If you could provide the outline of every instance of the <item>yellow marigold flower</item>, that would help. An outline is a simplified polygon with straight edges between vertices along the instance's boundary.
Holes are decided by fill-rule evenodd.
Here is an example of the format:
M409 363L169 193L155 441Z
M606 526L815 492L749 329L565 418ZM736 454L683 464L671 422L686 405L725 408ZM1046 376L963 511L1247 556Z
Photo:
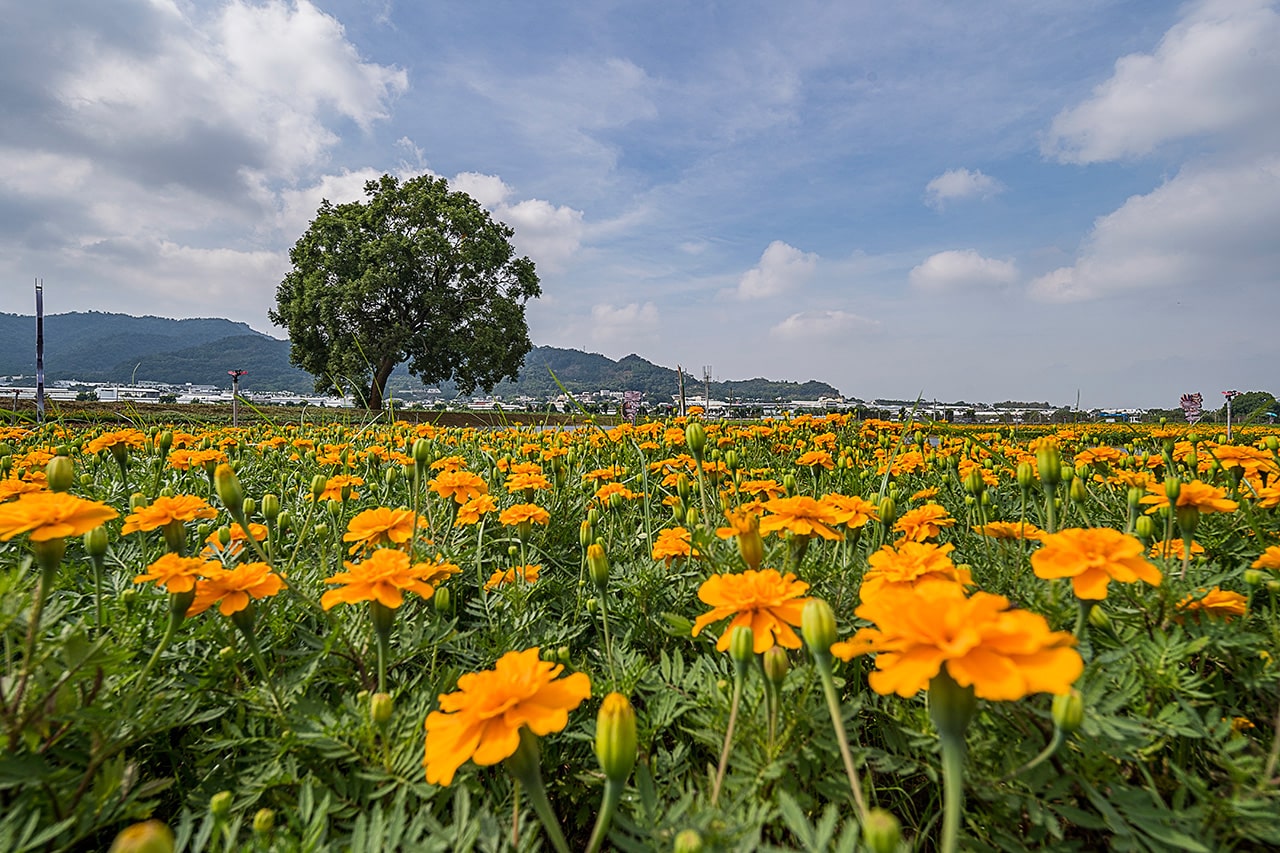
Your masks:
M818 535L827 540L840 540L844 535L833 527L838 524L835 512L831 507L807 496L798 496L787 498L776 498L766 501L764 505L769 514L761 518L760 529L761 536L785 530L799 536Z
M876 671L869 675L869 684L875 692L909 697L926 688L943 667L960 687L973 687L975 696L990 700L1016 700L1035 692L1066 693L1083 671L1083 661L1073 647L1076 639L1069 632L1053 632L1043 616L1024 610L1010 610L1006 597L978 591L966 599L957 586L934 584L924 588L887 594L863 602L855 614L874 623L874 627L859 630L850 641L834 643L830 653L846 661L860 654L876 653Z
M415 512L406 508L391 509L384 506L361 511L348 522L347 530L344 534L343 541L354 543L349 550L350 554L384 545L398 545L406 542L412 537L415 524Z
M811 450L804 453L796 459L795 465L805 467L822 467L829 471L835 469L835 464L831 454L822 450Z
M232 569L217 568L210 571L205 580L198 585L195 599L188 611L187 616L197 615L218 603L221 615L229 616L247 608L251 598L258 599L274 596L284 587L283 579L272 571L268 564L261 562L243 564Z
M478 523L482 516L497 510L497 503L489 494L482 494L467 501L458 507L454 527L466 526Z
M122 534L128 534L138 531L148 531L157 529L175 521L184 522L199 518L206 519L216 518L217 512L205 499L194 495L178 495L173 497L159 496L154 502L136 510L125 518Z
M1191 611L1198 615L1202 613L1211 616L1222 616L1225 622L1236 616L1244 616L1247 611L1247 597L1237 592L1224 590L1216 586L1210 589L1200 589L1197 594L1189 594L1177 603L1176 608L1183 611Z
M558 731L567 725L569 713L591 696L590 678L580 671L559 679L565 667L541 659L537 647L523 651L511 651L499 658L494 669L461 675L456 692L439 695L440 710L431 712L425 720L426 739L423 762L427 783L448 786L460 767L469 759L482 766L493 765L513 755L519 746L519 731L523 726L539 737Z
M973 526L973 530L979 534L1000 540L1012 540L1016 539L1039 540L1046 532L1031 522L1011 522L993 521L983 525Z
M860 528L872 521L878 520L878 507L864 498L857 496L848 496L837 493L830 493L822 497L819 502L831 511L836 524L841 525L850 530Z
M717 650L728 651L732 631L739 626L752 628L754 652L760 654L776 644L785 648L801 648L801 640L792 628L801 624L803 610L809 599L803 596L810 586L790 573L783 575L774 569L748 570L741 573L712 575L699 587L698 598L713 608L695 621L691 634L695 636L712 623L732 617L717 642Z
M1269 547L1251 564L1251 568L1260 569L1268 569L1280 571L1280 545L1274 545Z
M424 582L437 586L452 576L461 573L461 568L453 563L445 561L438 555L433 562L415 564L414 569L420 573L420 579Z
M692 544L692 537L690 531L682 527L673 527L660 531L652 551L652 559L656 560L663 559L668 567L673 559L685 557L697 557L701 556Z
M1179 559L1184 556L1185 544L1183 538L1173 538L1166 541L1153 543L1148 553L1149 557L1156 559ZM1205 548L1194 540L1191 544L1190 554L1194 556L1206 554Z
M377 548L364 560L359 562L343 561L347 570L326 579L326 584L340 584L340 587L326 591L321 598L321 606L327 610L340 603L356 603L364 601L376 601L392 609L397 609L403 602L404 590L413 591L427 600L434 595L435 587L424 577L434 568L425 562L411 565L409 555L396 549Z
M1238 503L1225 497L1226 489L1216 487L1198 480L1191 480L1181 483L1177 501L1177 508L1193 507L1201 513L1230 512L1237 510ZM1151 483L1146 487L1149 494L1141 499L1139 503L1151 505L1147 513L1153 513L1161 506L1168 506L1170 502L1166 494L1164 483Z
M614 482L609 482L602 486L596 491L594 496L596 500L603 504L607 504L613 495L619 495L622 499L626 500L635 499L643 495L633 491L620 483Z
M89 441L85 446L85 451L93 455L105 450L115 451L118 447L122 449L128 448L139 449L145 447L146 435L139 430L130 428L122 430L105 433Z
M737 488L739 492L755 496L763 495L768 499L778 498L785 494L785 490L780 483L771 479L744 480Z
M909 501L914 502L923 500L926 501L931 500L939 494L939 489L936 487L928 487L915 492L910 496Z
M459 470L446 470L432 479L429 487L443 498L451 498L460 505L481 495L488 493L488 487L485 481L478 475L471 472Z
M354 475L339 474L328 478L324 489L319 496L317 500L330 501L341 501L343 489L350 489L348 497L352 499L360 497L360 493L355 491L355 487L365 484L364 478Z
M1280 485L1274 485L1264 486L1255 486L1254 495L1253 494L1257 508L1268 509L1273 509L1280 505Z
M597 468L582 475L583 481L592 481L601 483L615 480L625 474L625 469L620 466L610 466L612 467Z
M38 542L80 535L119 515L115 509L100 502L82 499L63 492L37 491L19 494L17 499L0 505L0 541L8 541L21 534L28 534L31 541Z
M1223 444L1210 447L1211 456L1225 469L1239 468L1245 477L1255 477L1262 473L1273 475L1280 473L1280 469L1271 454L1259 448L1242 445L1231 445Z
M541 565L521 565L504 570L496 570L484 584L484 591L491 591L502 585L515 583L519 580L531 584L537 582L540 576Z
M0 502L5 502L18 495L45 490L44 483L10 477L0 481Z
M893 526L894 531L902 533L907 540L922 542L937 537L942 528L954 526L956 522L940 504L927 503L903 514Z
M934 583L945 583L962 587L973 586L970 570L957 567L948 555L955 549L951 544L938 545L907 540L884 546L869 556L869 569L863 577L860 595L864 602L882 594Z
M1142 541L1110 528L1071 528L1042 536L1042 547L1030 557L1035 575L1044 579L1071 578L1074 592L1078 599L1089 601L1106 600L1108 581L1131 583L1141 580L1157 586L1162 582L1161 571L1145 559Z
M223 451L211 448L205 450L173 449L166 457L169 467L184 471L194 468L203 468L209 463L218 464L228 462L228 457Z
M430 470L439 471L449 473L459 471L466 468L466 461L464 457L456 455L441 458L430 464Z
M188 592L196 587L198 579L221 568L220 564L197 557L181 557L174 553L167 553L148 566L148 571L134 578L133 583L138 584L153 581L170 593L179 593Z

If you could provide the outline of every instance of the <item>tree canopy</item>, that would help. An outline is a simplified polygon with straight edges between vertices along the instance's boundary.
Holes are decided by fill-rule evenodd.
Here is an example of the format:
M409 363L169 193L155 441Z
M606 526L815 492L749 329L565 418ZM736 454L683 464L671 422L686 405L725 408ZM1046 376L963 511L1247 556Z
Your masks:
M514 255L511 228L495 220L468 194L449 190L446 180L423 175L403 182L386 175L365 185L366 201L335 205L324 199L313 222L290 251L292 267L277 289L276 307L268 317L290 333L292 363L314 375L317 392L356 390L370 409L381 407L386 380L397 365L407 361L409 372L428 384L452 379L464 393L481 387L488 391L504 377L516 377L531 346L523 305L541 292L532 260Z

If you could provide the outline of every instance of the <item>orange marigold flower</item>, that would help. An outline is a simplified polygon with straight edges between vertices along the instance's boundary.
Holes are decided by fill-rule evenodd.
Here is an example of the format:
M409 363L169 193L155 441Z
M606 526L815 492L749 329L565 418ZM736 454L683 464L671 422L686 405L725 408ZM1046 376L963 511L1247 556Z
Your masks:
M1210 589L1200 589L1197 594L1189 594L1177 603L1176 608L1185 611L1193 611L1197 614L1202 613L1211 616L1222 616L1225 622L1236 616L1244 616L1247 611L1247 597L1237 592L1223 590L1216 586Z
M614 482L609 482L599 488L595 493L594 497L602 504L607 504L613 495L619 495L623 500L628 500L642 497L642 493L637 493L620 483Z
M482 516L497 510L497 503L489 494L482 494L463 503L458 509L454 523L455 527L477 524Z
M243 564L232 569L215 568L209 571L205 580L197 586L196 596L186 615L191 616L203 612L218 603L221 615L230 616L245 609L252 599L260 599L276 595L284 586L283 579L272 571L267 563L255 562Z
M541 472L526 472L513 472L507 479L505 485L509 494L514 494L525 491L550 489L552 484Z
M1260 485L1255 486L1253 496L1257 507L1264 509L1273 509L1280 505L1280 485L1275 485L1273 480L1273 484L1265 487Z
M391 509L384 506L361 511L348 522L347 530L344 534L343 541L354 543L349 550L350 555L386 544L397 545L407 542L413 534L416 519L415 512L406 508Z
M785 490L780 483L772 479L744 480L737 488L739 492L755 496L762 495L769 499L778 498L785 494Z
M844 535L833 527L838 524L835 512L831 507L808 496L797 496L788 498L776 498L766 501L764 505L769 514L761 518L760 533L764 535L784 530L800 536L818 535L827 540L840 540Z
M403 594L406 589L428 599L434 595L435 587L423 577L433 568L429 563L411 565L409 555L396 549L377 548L366 559L359 562L343 561L347 570L326 579L325 583L342 585L324 593L321 598L321 606L327 610L340 603L356 603L364 601L377 601L389 608L396 609L403 603Z
M443 498L451 498L460 505L481 495L488 493L488 487L485 481L477 474L461 470L446 470L432 479L429 487Z
M1280 571L1280 545L1274 545L1269 547L1251 564L1251 568L1260 569L1268 569Z
M484 584L484 591L491 591L502 585L516 583L518 579L529 584L535 583L540 579L541 565L521 565L504 570L496 570Z
M1083 661L1073 647L1076 641L1072 633L1052 631L1043 616L1024 610L1010 610L1008 598L979 591L966 599L958 586L934 584L923 588L887 594L863 602L854 613L875 626L859 630L850 641L834 643L830 653L846 661L859 654L876 653L876 671L869 675L869 684L875 692L909 697L925 689L944 666L948 674L960 687L973 687L975 696L990 700L1016 700L1034 692L1066 693L1083 671Z
M456 455L443 457L438 459L429 466L431 470L446 472L455 472L466 468L466 461L464 457Z
M1148 553L1149 557L1156 559L1162 559L1183 558L1185 550L1184 539L1176 537L1165 541L1153 543ZM1205 548L1194 540L1191 544L1190 554L1194 556L1206 554Z
M361 495L354 488L365 483L364 479L355 475L340 474L328 478L324 489L319 496L318 500L331 501L341 501L343 489L349 489L348 495L349 499L357 498Z
M200 577L217 570L221 568L220 564L195 557L181 557L174 553L167 553L148 566L148 571L134 578L133 583L138 584L153 581L170 593L179 593L188 592L195 588Z
M202 450L177 449L171 450L167 457L168 466L178 470L186 471L193 467L202 468L209 463L217 464L228 462L228 457L222 450L212 449Z
M835 523L843 526L849 530L860 528L872 521L878 520L878 507L868 500L859 496L848 496L837 493L832 493L823 496L819 502L832 511Z
M153 502L136 510L125 518L122 534L129 534L133 532L154 530L173 522L187 522L198 518L207 519L216 518L217 512L205 499L194 495L178 495L173 497L159 496Z
M1026 521L1014 522L993 521L983 525L973 526L973 530L979 534L1000 540L1013 540L1017 539L1032 540L1039 540L1046 532L1034 524Z
M717 650L724 651L729 648L730 638L734 628L744 626L752 629L755 653L759 654L776 644L786 648L800 648L802 641L792 628L801 624L802 612L809 599L803 596L810 586L791 573L783 575L774 569L748 570L741 573L712 575L699 587L698 598L713 608L696 619L691 634L695 636L711 623L733 617L717 641Z
M128 448L140 449L145 446L146 435L139 430L130 428L122 430L105 433L89 441L85 446L85 451L93 455L105 450L115 451L117 447L122 450Z
M205 540L205 547L201 552L200 557L209 560L238 557L243 551L248 541L248 536L239 523L234 523L229 527L230 539L226 547L221 544L218 531L211 532ZM255 522L250 522L249 531L255 540L261 543L266 541L270 531L265 525Z
M860 596L864 602L881 594L939 582L965 587L974 585L969 570L957 567L948 555L955 549L951 544L938 545L907 540L884 546L869 556L869 569L864 576Z
M682 527L675 527L665 529L659 532L652 551L652 559L656 560L663 559L668 567L674 558L694 557L701 557L700 553L692 546L692 536L689 530Z
M831 454L822 450L811 450L804 453L796 459L795 463L797 466L810 467L822 467L829 471L835 469L835 463Z
M716 533L719 539L729 539L744 534L758 534L760 511L760 506L756 504L747 504L725 512L725 514L730 526L717 528Z
M1202 513L1231 512L1237 509L1238 503L1225 497L1226 489L1216 487L1198 480L1181 482L1177 502L1177 508L1192 507ZM1149 494L1141 499L1139 503L1152 505L1147 514L1153 513L1161 506L1169 506L1169 501L1163 483L1151 483L1146 487Z
M458 691L439 695L440 710L431 712L425 720L426 739L423 762L427 783L449 786L460 767L469 759L482 766L493 765L513 755L519 746L519 730L526 726L534 735L543 736L561 730L568 724L568 713L591 696L590 678L580 671L559 679L565 667L541 659L537 647L522 651L511 651L499 658L494 669L462 675L458 680Z
M45 490L47 487L43 483L10 477L0 481L0 502L4 502L21 494Z
M1089 601L1106 600L1108 581L1131 583L1141 580L1157 586L1163 581L1160 571L1143 556L1145 550L1142 541L1110 528L1069 528L1054 534L1045 534L1042 538L1042 547L1030 557L1034 573L1042 579L1071 578L1074 592L1078 599Z
M119 515L115 509L100 502L82 499L63 492L37 491L19 494L17 499L0 505L0 541L8 541L23 533L29 534L30 541L38 542L80 535Z
M902 533L907 540L921 542L937 537L942 528L954 526L956 522L940 504L927 503L903 514L894 525L893 530Z
M544 508L535 504L527 503L514 505L502 511L499 516L499 522L505 526L517 526L525 522L547 525L550 519L550 513Z
M938 487L928 487L915 492L910 496L909 501L914 502L922 500L930 500L936 497L939 493Z

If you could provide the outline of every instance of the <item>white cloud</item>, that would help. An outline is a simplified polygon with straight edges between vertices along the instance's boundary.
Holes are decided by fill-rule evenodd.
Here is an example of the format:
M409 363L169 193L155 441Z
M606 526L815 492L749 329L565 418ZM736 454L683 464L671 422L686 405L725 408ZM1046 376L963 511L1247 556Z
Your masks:
M758 264L741 277L736 292L739 299L757 299L775 296L795 288L810 278L816 266L818 258L816 254L804 252L782 241L775 240L765 249Z
M1018 280L1018 270L1013 260L1001 260L984 257L972 249L943 251L935 254L910 270L909 279L912 286L923 291L942 292L987 287L1008 287Z
M772 327L769 332L770 337L786 341L829 339L845 336L855 331L871 329L880 326L878 322L858 315L840 310L825 310L794 313Z
M631 341L642 341L650 338L659 326L659 312L653 301L616 306L609 304L598 304L592 307L591 315L590 336L595 344L608 345L616 349L620 343Z
M1097 219L1075 263L1040 276L1031 283L1031 295L1050 301L1074 301L1092 299L1140 289L1175 290L1211 286L1219 290L1275 281L1275 271L1280 268L1280 247L1275 238L1280 232L1280 156L1231 166L1187 167L1151 193L1131 197L1118 210Z
M1043 146L1045 153L1066 162L1089 163L1145 155L1167 141L1210 134L1228 134L1271 146L1280 128L1280 15L1270 0L1209 0L1190 6L1184 18L1166 33L1153 53L1133 53L1117 60L1113 77L1096 87L1088 100L1057 115Z
M949 201L973 198L989 198L1004 191L1005 187L1000 181L980 171L961 168L947 171L932 180L926 185L925 200L926 205L937 210L942 210Z

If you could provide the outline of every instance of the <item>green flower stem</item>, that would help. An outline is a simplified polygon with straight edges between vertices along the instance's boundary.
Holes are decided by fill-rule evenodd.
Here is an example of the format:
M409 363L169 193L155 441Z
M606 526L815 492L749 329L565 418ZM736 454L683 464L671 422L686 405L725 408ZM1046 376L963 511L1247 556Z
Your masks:
M278 715L283 718L283 709L284 705L267 668L257 640L254 626L256 611L256 607L251 598L248 605L243 609L232 614L230 618L235 626L244 637L253 661L274 702Z
M132 709L140 691L146 683L148 676L170 644L184 620L186 613L195 597L195 589L181 593L169 593L169 618L165 630L152 654L134 681L133 686L125 702L126 713Z
M1051 533L1057 533L1056 486L1047 484L1043 486L1046 502L1046 532Z
M253 535L249 525L249 522L242 508L238 507L227 507L233 518L241 527L252 548L261 560L269 566L274 567L271 558Z
M1088 618L1093 608L1097 603L1096 601L1086 600L1078 600L1078 614L1073 633L1079 642L1083 643L1085 640L1085 633L1088 628Z
M723 745L714 782L711 803L713 807L717 804L724 777L727 770L727 764L741 699L744 679L743 667L735 667L735 674L730 713Z
M377 601L370 601L370 609L377 647L378 693L387 693L386 682L387 662L390 656L390 636L395 617L395 610Z
M625 781L606 778L602 803L587 849L587 853L598 853L607 835L612 819L625 788Z
M600 597L600 606L605 644L605 650L612 681L612 689L617 689L619 682L616 670L612 648L608 614L608 603L607 596L602 589Z
M103 605L104 560L101 556L93 555L91 561L94 579L96 624L98 631L102 630L105 621Z
M963 780L965 757L965 744L963 738L945 734L941 736L944 791L944 807L942 831L939 849L942 853L954 853L957 848L957 842L963 807L964 793Z
M1018 776L1035 768L1053 756L1067 740L1067 734L1062 728L1055 726L1054 733L1050 743L1036 756L1021 766L1002 777L1000 781L1005 782L1012 780Z
M504 761L504 766L521 787L526 790L531 805L538 816L551 843L558 853L569 853L569 848L546 794L540 771L540 760L537 738L524 726L519 731L520 742L515 753Z
M61 559L65 549L65 540L57 539L34 544L36 551L36 559L40 566L40 577L30 616L24 650L23 672L15 691L12 705L15 716L20 714L24 695L35 666L35 650L40 620L51 589L54 583ZM12 749L18 733L15 729L10 739Z
M868 808L864 797L858 772L854 764L843 722L842 707L836 691L831 665L831 658L829 654L814 654L814 662L822 683L824 694L857 811L859 823L866 823Z

